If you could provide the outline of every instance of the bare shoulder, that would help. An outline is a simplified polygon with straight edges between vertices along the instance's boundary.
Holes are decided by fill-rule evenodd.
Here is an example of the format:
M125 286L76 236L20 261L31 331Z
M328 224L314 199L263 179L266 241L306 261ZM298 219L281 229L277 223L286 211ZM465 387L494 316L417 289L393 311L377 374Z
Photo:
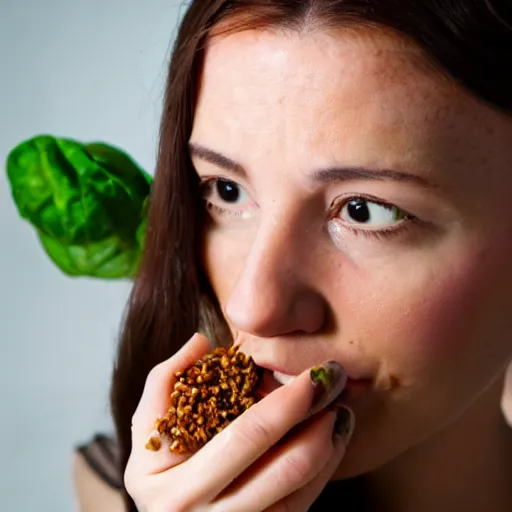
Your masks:
M76 497L80 512L124 512L125 509L120 491L111 487L93 470L81 453L78 452L74 454L73 469L73 474Z
M76 500L79 512L126 512L121 492L121 483L112 470L115 465L108 460L107 453L104 446L99 446L99 442L104 442L105 438L101 439L99 435L94 440L78 449L73 455L73 478Z

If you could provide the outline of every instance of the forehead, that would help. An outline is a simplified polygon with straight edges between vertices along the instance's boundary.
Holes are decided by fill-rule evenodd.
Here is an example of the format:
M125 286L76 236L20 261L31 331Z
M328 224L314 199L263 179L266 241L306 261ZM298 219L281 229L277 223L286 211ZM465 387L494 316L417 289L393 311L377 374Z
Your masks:
M331 109L365 108L370 111L376 103L381 107L394 102L398 93L403 105L422 99L441 108L449 108L455 88L429 65L421 52L414 46L396 38L353 32L349 33L313 31L303 33L291 32L245 31L225 37L217 37L210 41L207 50L201 87L205 95L214 97L225 105L243 108L254 106L253 110L279 105L301 107L304 112L316 110L330 104ZM296 102L305 96L309 99L306 105Z
M207 47L192 137L240 161L266 158L267 162L278 155L294 165L306 158L318 165L345 164L387 166L398 169L423 168L423 172L447 163L447 159L459 162L461 168L478 152L500 142L495 138L499 114L483 106L435 70L415 46L390 35L358 32L329 32L312 30L308 32L247 31L214 38ZM507 145L511 143L509 121Z

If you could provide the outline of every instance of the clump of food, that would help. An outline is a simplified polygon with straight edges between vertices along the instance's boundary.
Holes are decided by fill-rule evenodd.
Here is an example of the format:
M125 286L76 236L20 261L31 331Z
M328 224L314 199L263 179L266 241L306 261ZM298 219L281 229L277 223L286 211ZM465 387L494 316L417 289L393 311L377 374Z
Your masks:
M170 450L175 453L182 454L194 453L256 402L256 390L262 373L250 356L244 354L235 347L226 348L219 347L199 360L192 366L175 374L176 380L170 399L170 406L165 416L157 420L154 432L147 443L145 448L156 451L160 449L162 435L170 439Z

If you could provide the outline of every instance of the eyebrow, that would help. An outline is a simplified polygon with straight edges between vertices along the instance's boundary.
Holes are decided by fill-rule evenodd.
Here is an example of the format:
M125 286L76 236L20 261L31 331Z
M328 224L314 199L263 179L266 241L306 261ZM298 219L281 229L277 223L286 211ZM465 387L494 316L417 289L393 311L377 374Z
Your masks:
M412 183L431 188L435 188L438 186L419 175L384 168L382 169L369 168L356 166L332 167L315 171L310 176L311 182L322 183L341 181L369 180L382 181L395 181ZM217 152L195 143L189 143L190 154L199 158L218 167L225 169L242 178L247 178L247 173L242 165L227 157Z

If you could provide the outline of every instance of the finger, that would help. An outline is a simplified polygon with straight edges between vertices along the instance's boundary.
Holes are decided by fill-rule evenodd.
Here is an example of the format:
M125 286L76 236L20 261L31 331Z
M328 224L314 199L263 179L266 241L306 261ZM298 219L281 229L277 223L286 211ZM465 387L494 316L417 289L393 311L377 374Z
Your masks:
M197 479L191 482L194 495L200 495L203 502L210 502L217 496L232 482L299 423L309 416L313 407L317 411L332 402L342 391L346 383L346 375L337 363L331 362L315 368L315 372L305 371L293 381L277 389L249 409L215 437L181 467L187 474L194 475L201 474L205 468L214 468L207 483ZM316 376L316 381L312 381L312 376Z
M354 428L354 414L347 408L350 418L345 418L346 422L339 435L335 435L333 439L333 448L331 456L326 464L321 470L309 483L304 486L267 509L265 512L276 512L295 511L299 512L306 511L313 505L331 479L343 459Z
M139 476L157 473L163 471L183 461L184 457L169 452L169 442L163 437L162 446L158 451L151 451L146 448L148 441L155 433L154 429L157 418L164 415L168 411L170 394L175 381L174 373L191 365L211 349L208 339L200 334L195 334L174 356L154 367L148 375L140 402L132 419L132 450L129 463L130 468L135 467Z
M336 419L336 414L330 410L316 416L303 427L299 427L298 431L283 443L268 452L262 457L247 471L225 492L215 501L212 508L212 512L254 512L264 510L308 484L321 472L331 458L334 449L333 438L333 432Z

